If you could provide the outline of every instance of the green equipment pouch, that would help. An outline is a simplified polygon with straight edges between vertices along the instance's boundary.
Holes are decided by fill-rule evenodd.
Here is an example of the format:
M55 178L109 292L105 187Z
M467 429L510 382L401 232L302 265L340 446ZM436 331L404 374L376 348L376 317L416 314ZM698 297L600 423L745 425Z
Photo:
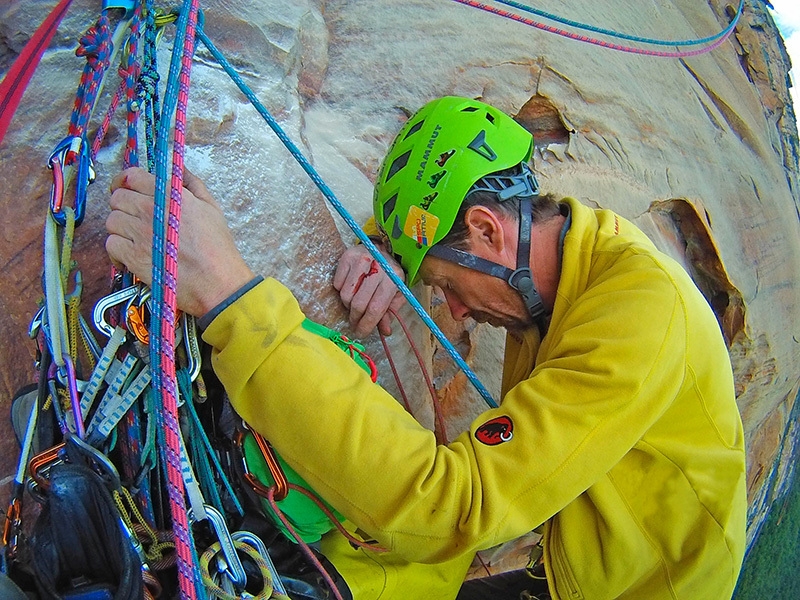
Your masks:
M261 504L264 511L288 539L295 541L294 537L264 496L267 489L278 485L268 463L268 458L277 463L287 482L306 489L316 496L309 486L296 471L271 449L266 441L257 439L258 434L247 429L239 440L247 472L246 478L257 494L262 497ZM316 502L298 490L289 488L284 498L276 502L278 508L302 540L308 543L315 543L334 526L329 517ZM302 324L304 329L330 340L352 357L357 364L369 374L374 382L378 376L374 363L364 351L364 346L321 324L306 319ZM324 501L320 500L331 512L340 523L345 518Z

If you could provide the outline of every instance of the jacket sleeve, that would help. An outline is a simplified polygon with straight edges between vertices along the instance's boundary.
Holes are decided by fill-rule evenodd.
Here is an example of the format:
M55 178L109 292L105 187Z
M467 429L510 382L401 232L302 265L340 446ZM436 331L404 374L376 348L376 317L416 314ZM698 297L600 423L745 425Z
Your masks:
M549 358L537 366L529 378L511 390L499 408L487 411L449 446L437 446L433 434L425 429L332 343L300 328L304 316L289 291L273 279L261 283L220 314L203 334L213 349L213 365L240 416L262 433L319 494L365 531L409 561L437 562L512 539L536 527L584 491L623 456L665 407L681 382L681 304L665 276L644 286L641 281L607 282L577 305L570 307L544 340ZM492 446L482 443L475 434L481 424L503 415L513 422L513 436L508 442Z

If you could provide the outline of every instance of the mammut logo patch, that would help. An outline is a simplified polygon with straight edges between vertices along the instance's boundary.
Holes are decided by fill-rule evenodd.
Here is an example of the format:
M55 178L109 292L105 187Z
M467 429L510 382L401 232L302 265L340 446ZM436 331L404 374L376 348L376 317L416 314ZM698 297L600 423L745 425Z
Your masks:
M436 198L438 195L438 191L431 194L423 197L423 201L421 204L421 208L425 210L429 209L431 204Z
M438 184L441 179L446 175L447 171L444 170L437 173L433 174L427 183L431 188L435 188Z
M440 167L444 167L447 161L456 153L454 149L447 152L440 154L439 158L434 162Z
M490 420L478 427L474 434L477 440L484 444L491 446L498 445L510 441L513 436L513 423L509 417L504 415Z

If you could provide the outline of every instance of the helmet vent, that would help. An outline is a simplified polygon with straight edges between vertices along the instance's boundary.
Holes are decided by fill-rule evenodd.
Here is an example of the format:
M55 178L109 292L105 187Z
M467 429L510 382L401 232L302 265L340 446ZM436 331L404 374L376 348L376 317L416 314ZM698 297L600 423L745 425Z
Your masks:
M395 194L385 202L383 206L383 218L384 222L388 222L389 218L395 207L398 195L399 194Z
M414 124L408 131L404 137L404 141L406 139L421 129L425 121L423 119Z
M490 161L493 161L497 159L497 155L494 151L488 144L485 139L486 132L483 129L468 145L468 147Z
M396 214L392 227L391 237L394 239L399 239L404 232L400 226L399 218Z
M475 112L479 109L478 108L473 106L469 106L462 109L461 112Z
M494 116L487 112L485 116L488 121L493 124L494 124L495 120Z
M412 151L409 150L396 158L391 164L389 169L385 178L385 182L387 182L398 172L405 167L408 162L410 156Z

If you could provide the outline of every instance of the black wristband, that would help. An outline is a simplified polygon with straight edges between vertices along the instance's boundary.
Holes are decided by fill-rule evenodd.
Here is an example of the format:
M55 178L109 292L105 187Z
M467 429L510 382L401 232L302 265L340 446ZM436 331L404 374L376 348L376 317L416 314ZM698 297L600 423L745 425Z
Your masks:
M227 308L246 293L264 280L263 276L257 276L245 284L223 301L197 320L198 327L203 330L207 328L216 317Z

